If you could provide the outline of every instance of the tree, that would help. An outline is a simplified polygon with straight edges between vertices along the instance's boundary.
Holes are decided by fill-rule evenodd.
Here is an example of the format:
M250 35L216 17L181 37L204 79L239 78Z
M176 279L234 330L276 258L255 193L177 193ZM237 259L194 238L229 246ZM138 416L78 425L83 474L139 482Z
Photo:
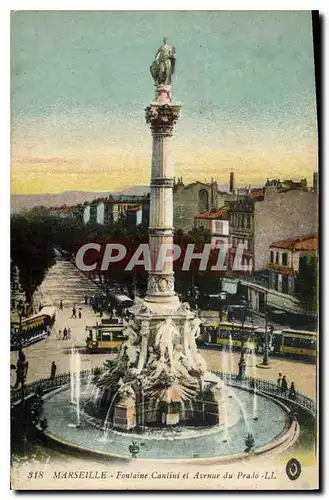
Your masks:
M32 210L23 214L15 215L11 216L11 256L13 263L19 268L19 280L25 294L27 303L31 303L33 294L43 280L46 271L54 262L52 221L48 211L43 207L37 207Z

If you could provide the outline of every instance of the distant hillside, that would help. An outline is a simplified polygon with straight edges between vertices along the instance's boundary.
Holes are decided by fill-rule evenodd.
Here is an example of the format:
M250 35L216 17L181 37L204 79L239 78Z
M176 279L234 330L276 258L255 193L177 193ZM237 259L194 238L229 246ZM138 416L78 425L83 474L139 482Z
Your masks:
M91 201L97 198L106 197L110 195L142 195L149 192L149 186L145 185L135 185L137 186L132 186L121 192L112 192L108 191L96 192L74 191L67 191L60 193L49 194L11 195L11 213L19 212L25 209L30 209L36 206L41 206L49 207L66 205L71 206L87 201Z

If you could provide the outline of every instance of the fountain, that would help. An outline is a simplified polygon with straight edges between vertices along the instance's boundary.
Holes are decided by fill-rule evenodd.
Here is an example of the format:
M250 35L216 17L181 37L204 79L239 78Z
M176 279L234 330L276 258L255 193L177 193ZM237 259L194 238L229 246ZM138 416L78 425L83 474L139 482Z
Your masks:
M243 456L245 433L255 436L255 447L272 449L292 438L287 409L271 400L251 393L248 388L232 387L233 380L231 374L225 382L208 370L206 362L197 349L196 340L200 333L200 320L187 303L180 303L174 289L173 258L167 254L173 247L173 168L170 157L170 139L182 105L173 101L171 83L175 59L175 51L165 42L159 50L160 58L151 65L151 73L155 81L156 97L146 109L146 121L151 127L153 141L151 185L149 239L151 268L149 272L147 292L144 301L134 306L134 318L125 323L126 340L117 358L107 364L106 370L100 374L94 374L87 382L88 388L80 392L80 354L72 348L71 355L71 387L49 395L45 401L45 412L48 418L51 437L65 444L102 454L125 458L139 450L139 458L192 460L196 457L232 459ZM67 417L67 400L76 405L77 428L82 417L84 424L83 434L78 430L69 430L63 424ZM230 335L227 360L230 375L233 367L232 339ZM267 419L270 414L273 418L272 429L268 430ZM256 395L258 407L258 422L254 421ZM141 446L146 438L149 446ZM132 448L131 441L132 434L134 439Z

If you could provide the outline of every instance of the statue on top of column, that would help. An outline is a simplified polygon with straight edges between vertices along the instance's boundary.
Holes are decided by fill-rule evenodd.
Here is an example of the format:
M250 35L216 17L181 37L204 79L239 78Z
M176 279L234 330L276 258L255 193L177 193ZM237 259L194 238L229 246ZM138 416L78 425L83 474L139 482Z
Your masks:
M150 67L150 71L156 85L171 85L171 78L174 73L175 69L175 64L176 58L175 47L171 47L167 42L167 38L163 38L163 43L157 52L155 59Z

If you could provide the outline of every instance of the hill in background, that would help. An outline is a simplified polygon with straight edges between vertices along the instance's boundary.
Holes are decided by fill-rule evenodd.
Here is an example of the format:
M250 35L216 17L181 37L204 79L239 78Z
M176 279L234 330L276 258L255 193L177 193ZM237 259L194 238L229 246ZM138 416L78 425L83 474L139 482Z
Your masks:
M140 196L149 193L150 189L148 185L137 185L127 188L126 190L114 192L106 191L95 192L77 191L66 191L61 193L45 194L30 194L24 195L20 194L16 194L11 195L11 213L16 213L26 209L30 209L36 206L41 206L49 207L66 205L71 206L86 202L90 202L97 198L106 197L111 195L115 196L122 195L135 195Z

